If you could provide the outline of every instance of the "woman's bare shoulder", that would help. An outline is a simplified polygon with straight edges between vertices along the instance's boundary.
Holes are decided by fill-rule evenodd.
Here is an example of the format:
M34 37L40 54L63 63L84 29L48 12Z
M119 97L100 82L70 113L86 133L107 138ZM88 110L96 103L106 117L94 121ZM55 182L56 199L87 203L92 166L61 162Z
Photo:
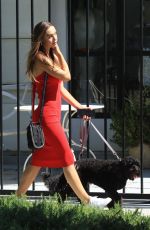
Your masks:
M35 58L35 62L38 62L45 65L45 64L48 65L46 64L50 65L53 65L53 61L44 54L44 53L40 51L36 54Z
M43 52L39 51L35 56L35 61L38 61L43 62L44 59L46 59L46 56Z
M38 52L35 56L34 65L33 71L35 76L41 75L41 74L43 71L43 66L44 58L44 54L42 52Z

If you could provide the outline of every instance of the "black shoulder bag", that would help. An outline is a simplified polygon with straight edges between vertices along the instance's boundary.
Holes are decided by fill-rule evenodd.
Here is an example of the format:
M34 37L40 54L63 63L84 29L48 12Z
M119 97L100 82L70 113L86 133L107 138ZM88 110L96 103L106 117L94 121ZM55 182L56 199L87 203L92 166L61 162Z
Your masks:
M27 127L27 138L28 148L33 150L35 149L39 149L43 147L45 143L45 139L42 127L41 125L42 121L43 109L45 98L46 85L47 79L48 77L46 72L44 79L44 82L42 94L42 102L41 106L40 113L39 121L37 122L32 122L32 118L31 116L31 120L28 126ZM32 91L32 117L33 115L34 110L35 94L35 85L33 82Z

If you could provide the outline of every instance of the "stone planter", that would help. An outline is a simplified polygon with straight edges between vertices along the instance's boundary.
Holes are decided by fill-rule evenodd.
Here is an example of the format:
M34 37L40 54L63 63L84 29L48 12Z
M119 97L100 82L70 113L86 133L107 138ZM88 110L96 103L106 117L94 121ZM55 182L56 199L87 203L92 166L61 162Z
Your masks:
M143 168L146 169L150 169L150 145L146 144L143 144ZM140 145L137 145L139 146L129 148L129 155L130 155L135 158L139 160L140 160Z

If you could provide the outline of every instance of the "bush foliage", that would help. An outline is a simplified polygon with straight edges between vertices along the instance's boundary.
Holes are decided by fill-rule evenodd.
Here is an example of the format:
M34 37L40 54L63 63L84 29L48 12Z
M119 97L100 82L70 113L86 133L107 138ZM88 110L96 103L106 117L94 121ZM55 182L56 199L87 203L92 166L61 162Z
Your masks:
M124 110L123 108L119 110L119 109L115 112L112 115L112 122L110 128L114 131L113 135L113 139L112 141L122 147L123 145L123 133L124 135L125 145L127 148L132 147L139 145L141 139L140 126L141 119L140 102L140 93L136 91L135 95L131 95L127 98L125 99L124 106ZM150 145L150 128L149 130L150 124L150 87L144 89L143 96L143 120L142 118L143 126L143 143ZM124 126L124 131L123 128L123 124Z
M2 196L0 199L0 230L64 230L83 230L122 230L150 230L150 218L142 215L137 211L133 212L129 211L124 211L118 207L111 210L107 210L76 204L65 203L60 204L54 199L43 199L39 201L29 201L25 198L18 198L12 195L13 196L3 198Z

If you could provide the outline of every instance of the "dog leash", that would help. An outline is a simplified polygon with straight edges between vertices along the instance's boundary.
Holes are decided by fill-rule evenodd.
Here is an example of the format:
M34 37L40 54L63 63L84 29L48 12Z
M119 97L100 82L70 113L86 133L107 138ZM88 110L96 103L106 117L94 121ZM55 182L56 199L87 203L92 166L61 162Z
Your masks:
M94 129L104 142L111 151L114 156L120 161L121 161L121 159L116 152L110 145L108 142L99 131L95 126L93 123L94 122L90 122L92 127L94 128Z
M87 141L89 133L89 128L91 124L92 126L97 133L100 137L110 150L115 157L120 161L121 161L121 159L118 155L116 151L115 151L104 137L100 132L95 126L91 120L88 121L84 120L83 119L83 123L82 127L80 124L80 141L81 149L79 155L79 159L83 154L83 153L86 148L85 148ZM93 110L84 110L80 109L82 110L78 110L78 114L80 118L84 116L82 115L86 115L89 116L94 117L94 113Z

